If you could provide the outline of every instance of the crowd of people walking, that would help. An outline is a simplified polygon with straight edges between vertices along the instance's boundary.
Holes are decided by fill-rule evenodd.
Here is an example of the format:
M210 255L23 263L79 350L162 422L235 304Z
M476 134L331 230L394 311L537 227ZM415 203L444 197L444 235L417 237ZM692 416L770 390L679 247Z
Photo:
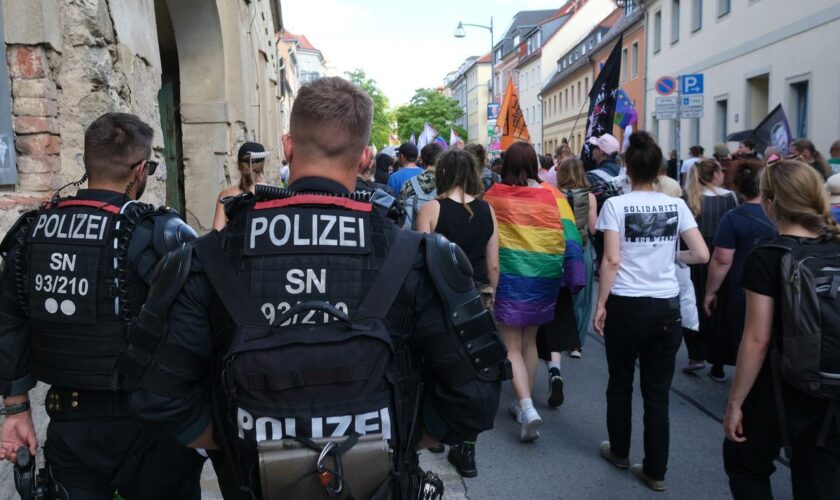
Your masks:
M608 440L601 443L600 455L618 468L628 469L653 490L664 491L669 451L668 397L681 343L685 343L688 355L681 371L689 376L708 368L707 377L722 384L732 377L725 367L736 366L725 426L724 458L734 498L770 498L769 483L773 460L784 443L794 443L792 466L795 498L834 498L840 491L840 425L831 424L839 403L796 393L795 384L782 377L772 380L768 350L772 339L781 342L780 252L762 246L777 239L794 237L796 243L824 242L821 258L840 260L840 246L829 237L837 232L835 219L840 220L840 177L808 139L792 142L788 159L772 147L760 155L751 141L742 141L734 155L721 143L707 159L701 146L690 147L691 156L679 165L674 151L667 160L651 135L640 131L629 136L623 149L609 133L591 141L596 168L587 172L565 142L551 156L539 155L529 143L516 143L490 164L480 144L442 152L432 144L419 153L424 168L414 166L418 155L412 144L401 145L388 185L417 216L405 225L424 232L438 232L462 246L473 264L476 284L500 326L512 368L515 399L508 404L511 415L519 423L522 442L536 441L543 418L534 406L534 385L542 358L548 374L547 407L558 407L564 403L563 354L580 359L589 332L604 336L609 373L606 414ZM631 404L636 363L639 367L644 405L644 462L630 466ZM465 476L476 476L475 441L451 449L449 459ZM837 365L837 346L824 347L822 367ZM832 384L837 371L823 372L823 384ZM840 155L840 143L836 143L831 156ZM778 405L780 392L785 394L786 405Z

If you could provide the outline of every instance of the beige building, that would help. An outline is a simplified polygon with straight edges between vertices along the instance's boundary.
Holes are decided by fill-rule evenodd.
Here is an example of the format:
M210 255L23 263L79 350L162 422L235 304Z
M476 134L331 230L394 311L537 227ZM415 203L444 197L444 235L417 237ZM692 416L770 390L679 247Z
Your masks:
M279 74L280 108L281 119L280 120L280 130L281 134L288 132L290 116L295 97L300 87L297 51L299 44L297 40L285 40L285 33L278 32L276 36L277 60Z
M825 155L832 142L840 137L840 64L836 49L840 46L840 3L836 0L812 0L796 2L785 0L747 0L693 1L656 0L646 2L646 89L648 128L656 135L664 148L670 149L675 146L675 120L658 121L653 118L656 94L654 86L659 77L702 73L704 77L703 118L681 120L681 154L684 158L690 145L702 145L708 152L730 133L753 128L778 104L783 104L794 138L809 137ZM730 149L738 145L730 142Z
M582 60L560 74L556 82L552 81L543 90L544 127L543 132L543 151L553 154L556 147L560 145L563 140L568 140L573 153L577 155L581 148L586 126L586 110L581 111L592 80L592 67L586 60Z
M156 204L166 203L182 210L188 222L200 231L210 229L215 206L215 194L239 178L234 155L243 142L253 140L263 143L270 152L268 177L275 180L280 162L280 95L275 34L282 26L279 0L90 0L83 2L51 0L4 0L2 9L6 63L7 73L0 77L0 138L3 142L0 170L0 235L4 232L22 211L35 208L57 188L82 176L82 144L85 127L105 111L124 111L137 114L155 128L154 148L158 159L165 161L143 199Z
M468 135L467 143L483 144L486 148L489 144L488 129L488 119L487 106L489 102L489 85L492 77L491 70L491 53L488 54L474 61L467 69L465 74L466 90L466 128Z

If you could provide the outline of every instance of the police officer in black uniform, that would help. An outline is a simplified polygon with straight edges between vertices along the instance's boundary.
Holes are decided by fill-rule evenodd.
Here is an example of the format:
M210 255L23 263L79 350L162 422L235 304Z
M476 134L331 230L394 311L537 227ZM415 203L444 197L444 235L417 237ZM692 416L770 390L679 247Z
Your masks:
M24 214L7 234L0 247L3 259L0 280L0 394L4 395L1 458L14 461L19 447L27 447L34 456L37 447L28 394L38 380L51 385L45 403L50 420L44 454L54 499L112 499L116 489L125 499L200 498L199 476L204 459L194 450L182 446L170 438L156 438L143 428L129 406L126 380L113 369L120 352L126 348L131 322L145 300L149 282L160 258L197 236L173 211L137 202L158 163L151 161L153 130L133 114L107 113L95 120L85 132L84 165L89 187L70 197L55 196L36 211Z
M291 116L290 134L284 138L285 153L291 164L290 189L240 195L227 206L229 224L220 234L212 233L195 242L190 271L180 292L170 305L161 301L166 289L153 284L154 307L148 304L153 332L161 310L169 311L162 343L191 350L217 369L192 377L152 355L153 360L144 375L148 380L170 377L170 386L188 385L191 389L177 393L145 383L130 397L141 418L154 428L174 435L180 442L198 448L220 448L211 454L226 499L262 497L256 444L264 439L333 437L371 429L391 437L397 480L386 498L416 498L422 483L415 450L441 442L453 445L492 427L499 401L501 381L509 375L505 348L472 283L472 271L462 250L439 236L403 231L364 192L353 193L357 171L369 164L372 102L364 92L341 78L322 78L300 89ZM220 387L228 387L233 370L220 361L229 348L239 322L235 317L252 307L261 321L308 328L330 327L330 316L352 318L361 307L392 303L383 315L393 337L399 399L396 410L307 419L242 410ZM294 369L278 361L272 374L252 373L245 383L257 391L307 391L306 385L365 379L351 366L332 367L324 358ZM378 275L378 271L399 257L408 261L404 277ZM212 237L222 258L209 263L200 248ZM392 289L391 296L369 305L367 297L379 285ZM416 238L417 244L401 256L395 249L407 239ZM315 314L299 308L313 300L326 302ZM218 283L216 268L231 268L230 279ZM282 328L270 334L271 340L298 333ZM299 401L298 414L324 401ZM273 498L301 498L289 492L264 494ZM348 363L363 361L348 349ZM185 266L173 263L171 277ZM354 335L364 328L346 329L347 335ZM242 452L242 442L250 444L251 452Z

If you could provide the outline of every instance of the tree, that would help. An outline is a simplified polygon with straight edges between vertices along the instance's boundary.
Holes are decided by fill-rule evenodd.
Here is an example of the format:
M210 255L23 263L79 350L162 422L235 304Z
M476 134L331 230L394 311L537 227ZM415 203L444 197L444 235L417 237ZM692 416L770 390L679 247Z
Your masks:
M364 90L370 97L373 101L374 107L373 119L370 143L380 150L388 145L390 136L392 129L392 114L389 108L389 99L382 92L377 85L376 81L367 77L366 73L361 69L356 69L350 72L345 72L347 79Z
M424 123L427 122L438 131L441 136L448 142L449 138L449 127L454 128L465 142L468 138L465 130L453 122L464 114L458 100L443 95L433 89L418 89L408 105L400 106L395 112L399 137L404 141L408 140L413 132L418 137L423 130Z

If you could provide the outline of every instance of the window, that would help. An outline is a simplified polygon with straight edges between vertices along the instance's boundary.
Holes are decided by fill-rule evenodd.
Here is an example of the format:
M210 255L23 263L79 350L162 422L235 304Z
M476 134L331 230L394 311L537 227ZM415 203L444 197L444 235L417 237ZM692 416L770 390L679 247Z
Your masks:
M690 131L691 135L690 139L691 145L700 145L700 118L695 118L690 120Z
M627 81L628 69L628 49L623 47L621 54L621 59L620 78L622 82Z
M718 0L718 18L722 17L726 15L730 12L731 8L731 0Z
M699 31L702 27L703 0L692 0L692 31L694 32Z
M632 44L631 56L632 78L637 78L639 73L639 46L637 41Z
M517 33L514 38L513 41L514 49L518 48L518 47L520 43L520 37Z
M567 63L565 59L563 59L562 64L562 68L565 69L567 65Z
M540 121L536 118L538 117L536 106L532 106L532 117L534 117L535 121L539 122Z
M654 53L658 53L661 49L661 44L662 18L661 11L657 11L654 15L653 45L653 49Z
M791 94L791 99L790 106L793 111L794 124L792 132L795 138L803 138L808 136L808 105L809 81L806 80L790 84Z
M581 87L581 83L582 82L578 81L577 86L577 101L579 105L581 105L583 101L582 100Z
M586 92L590 88L589 85L589 81L587 76L585 79L584 89Z
M716 126L715 135L716 141L725 143L728 132L728 100L723 99L716 102L716 115L715 120Z
M565 108L568 109L569 105L569 92L568 88L566 89L565 90Z
M680 0L672 0L671 23L671 43L673 44L679 42L680 32Z
M652 126L651 129L652 134L658 143L662 142L659 136L659 121L654 115L651 119Z

